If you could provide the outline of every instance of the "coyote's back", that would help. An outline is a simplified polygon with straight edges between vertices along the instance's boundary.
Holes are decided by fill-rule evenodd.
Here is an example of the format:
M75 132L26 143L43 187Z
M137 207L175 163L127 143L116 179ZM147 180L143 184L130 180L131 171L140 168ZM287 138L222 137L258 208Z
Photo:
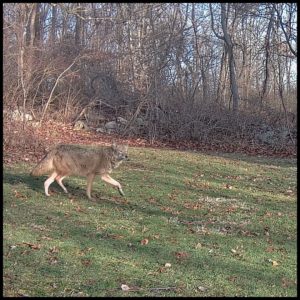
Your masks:
M66 193L67 191L62 183L62 179L71 175L78 175L87 177L88 186L87 187L87 193L90 199L91 186L95 176L100 175L103 180L117 187L122 195L123 192L120 184L109 176L113 169L119 166L122 161L127 158L128 145L118 145L114 143L109 147L87 147L76 145L66 145L62 144L55 147L44 157L32 171L30 175L37 176L45 174L49 174L50 176L45 182L45 192L48 196L48 190L49 186L55 179L61 187L62 187Z

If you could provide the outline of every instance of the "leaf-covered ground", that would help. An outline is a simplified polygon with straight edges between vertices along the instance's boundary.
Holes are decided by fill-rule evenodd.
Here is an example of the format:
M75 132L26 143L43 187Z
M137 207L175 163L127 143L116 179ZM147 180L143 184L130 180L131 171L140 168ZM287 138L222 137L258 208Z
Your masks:
M252 157L240 154L208 155L198 152L137 148L130 147L130 161L123 163L111 176L122 183L126 198L119 196L117 191L98 180L94 182L92 194L97 200L93 203L85 195L86 182L84 178L74 177L64 180L70 194L66 196L56 183L50 187L51 197L47 198L43 190L44 177L32 178L29 174L33 163L18 163L4 166L4 219L3 272L5 296L183 296L297 296L296 267L296 159Z
M97 133L93 130L84 131L84 130L79 131L73 130L72 124L66 124L52 121L48 121L43 123L40 127L25 126L25 132L22 128L22 123L14 122L11 126L4 121L4 155L3 160L5 164L9 164L21 161L28 162L26 161L35 162L44 156L46 150L58 143L67 143L89 145L87 144L98 145L106 145L111 144L112 139L117 141L126 142L132 147L149 147L159 149L167 149L196 151L207 152L237 153L243 153L252 156L262 155L270 157L295 158L297 154L296 147L291 145L279 148L271 146L259 144L240 139L223 139L223 141L200 142L180 140L173 141L167 140L156 140L150 144L146 139L140 138L123 138L117 135Z

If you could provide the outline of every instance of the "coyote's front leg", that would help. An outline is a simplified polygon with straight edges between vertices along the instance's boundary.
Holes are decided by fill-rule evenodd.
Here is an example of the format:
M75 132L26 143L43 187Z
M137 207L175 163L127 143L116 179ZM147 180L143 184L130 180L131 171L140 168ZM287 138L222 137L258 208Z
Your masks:
M95 174L89 174L87 177L87 195L90 200L93 200L91 196L91 194L92 184L95 177Z
M115 187L117 187L119 192L122 196L126 196L125 195L119 182L110 177L109 175L105 174L106 175L102 175L101 178L104 181L114 186Z

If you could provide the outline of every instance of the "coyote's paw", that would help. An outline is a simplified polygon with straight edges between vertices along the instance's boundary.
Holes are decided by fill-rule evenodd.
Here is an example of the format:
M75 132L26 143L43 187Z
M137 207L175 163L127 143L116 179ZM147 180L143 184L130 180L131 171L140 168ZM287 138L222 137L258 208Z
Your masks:
M123 192L122 188L119 187L118 189L119 193L123 196L125 196L124 192Z

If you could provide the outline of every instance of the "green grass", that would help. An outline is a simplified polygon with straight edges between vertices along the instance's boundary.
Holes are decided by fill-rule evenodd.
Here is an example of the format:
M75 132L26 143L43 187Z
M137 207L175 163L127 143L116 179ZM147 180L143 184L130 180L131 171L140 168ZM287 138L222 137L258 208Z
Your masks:
M33 165L18 164L12 167L4 167L4 259L4 296L32 296L296 296L296 160L252 157L232 154L207 155L193 152L132 148L129 153L131 159L114 172L112 177L121 182L126 197L122 198L117 191L99 180L94 181L92 195L97 201L91 202L85 195L86 182L84 178L72 177L63 181L71 194L65 195L60 187L55 183L50 187L51 197L45 197L43 185L45 177L32 178L29 173ZM122 283L132 289L126 292L121 289ZM146 239L149 243L144 245L140 242ZM172 267L164 267L167 262Z

